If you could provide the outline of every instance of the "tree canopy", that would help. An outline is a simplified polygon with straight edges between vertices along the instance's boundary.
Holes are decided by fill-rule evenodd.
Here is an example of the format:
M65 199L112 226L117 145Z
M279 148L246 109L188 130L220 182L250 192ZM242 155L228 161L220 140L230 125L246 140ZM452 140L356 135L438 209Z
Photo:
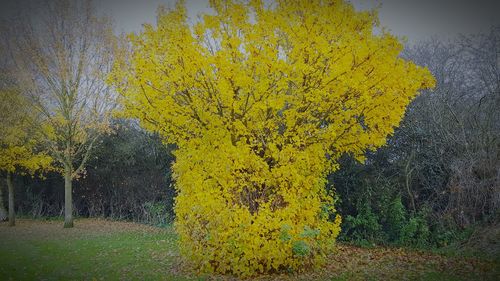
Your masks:
M32 174L39 170L47 168L51 165L52 159L44 151L40 150L41 136L37 131L37 126L44 126L39 121L26 99L19 91L13 88L7 89L5 88L0 90L1 101L0 106L0 171L10 173L23 172Z

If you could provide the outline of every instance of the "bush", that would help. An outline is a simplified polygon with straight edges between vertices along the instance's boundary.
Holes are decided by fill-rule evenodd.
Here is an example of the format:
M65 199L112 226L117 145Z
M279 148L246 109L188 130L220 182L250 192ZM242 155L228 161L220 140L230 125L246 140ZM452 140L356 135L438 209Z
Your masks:
M401 196L397 196L392 202L389 207L387 213L386 221L386 227L390 241L396 242L401 240L402 233L407 224L407 215L406 210L401 200Z
M427 222L424 218L417 216L415 217L411 217L402 228L400 236L398 240L399 244L404 245L409 245L419 247L421 248L426 247L429 245L430 232L428 227Z
M432 243L431 238L432 234L429 226L427 222L428 218L424 210L415 215L408 215L400 196L394 197L390 204L384 208L379 209L375 212L371 205L371 203L367 197L358 201L356 209L358 213L355 216L347 215L344 221L341 239L362 246L370 246L376 243L398 245L398 246L425 247L429 247Z
M381 240L381 233L382 227L379 222L379 218L376 214L372 212L371 206L367 203L363 203L360 207L359 212L356 216L352 216L348 215L345 219L343 226L343 240L350 240L355 242L355 243L364 245Z

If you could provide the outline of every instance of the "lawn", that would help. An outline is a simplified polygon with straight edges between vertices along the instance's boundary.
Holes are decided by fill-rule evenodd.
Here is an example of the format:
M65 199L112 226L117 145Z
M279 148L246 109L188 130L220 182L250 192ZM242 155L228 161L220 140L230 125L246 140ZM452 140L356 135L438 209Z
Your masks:
M76 221L74 229L62 229L62 221L49 221L17 220L17 227L8 227L6 223L0 223L0 280L220 280L235 280L229 276L219 276L199 275L182 260L178 253L175 233L172 228L157 228L140 224L92 219L81 219ZM443 256L429 253L392 248L376 247L369 249L340 244L336 252L332 253L324 267L303 273L292 273L277 275L261 276L253 280L500 280L500 275L498 261L456 256Z

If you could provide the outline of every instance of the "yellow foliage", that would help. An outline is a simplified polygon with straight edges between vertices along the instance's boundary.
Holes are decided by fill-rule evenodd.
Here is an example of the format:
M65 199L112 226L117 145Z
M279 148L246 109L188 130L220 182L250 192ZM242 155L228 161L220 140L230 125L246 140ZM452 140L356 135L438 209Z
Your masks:
M142 34L129 36L132 52L117 62L109 79L122 95L123 115L139 119L145 128L160 132L168 142L177 144L176 161L173 166L178 194L175 205L177 230L180 236L181 249L201 270L247 276L262 272L303 269L321 263L332 248L340 229L340 216L332 217L334 212L332 195L325 192L325 176L338 167L337 160L343 153L350 153L362 160L365 153L383 145L400 121L407 106L420 89L433 87L434 81L428 70L397 57L403 48L396 38L385 32L375 36L371 29L378 24L375 12L356 12L351 5L342 1L278 1L270 6L262 1L213 1L209 2L215 13L203 15L197 23L190 25L182 1L172 10L159 9L157 27L146 25Z
M46 153L37 149L38 141L41 136L36 131L38 125L32 108L30 108L28 102L19 91L12 88L7 88L0 91L0 171L12 173L17 171L23 173L25 172L33 174L37 171L50 168L52 160Z

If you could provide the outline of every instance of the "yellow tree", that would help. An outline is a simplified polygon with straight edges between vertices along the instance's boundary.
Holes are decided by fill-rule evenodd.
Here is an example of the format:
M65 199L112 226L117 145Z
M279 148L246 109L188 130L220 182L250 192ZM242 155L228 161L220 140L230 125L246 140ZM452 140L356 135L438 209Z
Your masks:
M383 30L376 34L372 31L378 24L376 12L356 12L351 5L342 1L279 1L269 4L258 1L214 1L209 2L214 13L201 15L199 21L190 24L182 1L173 10L159 9L156 28L147 24L139 35L130 35L131 52L116 64L110 80L121 94L125 115L139 119L145 128L160 132L167 142L177 144L176 161L173 166L178 192L175 205L176 225L183 253L202 270L246 276L262 272L297 270L320 264L333 245L340 229L340 217L335 214L332 195L325 192L325 176L338 167L337 160L342 154L350 153L362 161L366 152L382 146L403 117L406 107L421 89L432 87L434 81L429 71L398 57L403 47L397 39Z
M10 227L15 225L14 190L12 175L15 173L25 173L34 174L35 172L50 168L52 160L45 152L39 150L40 139L41 135L37 133L39 124L36 113L19 91L14 88L4 87L6 86L3 82L0 91L0 171L5 174L6 181L8 188L8 218ZM0 190L0 200L3 200Z
M41 117L47 126L40 132L44 135L45 146L56 162L65 182L65 216L64 227L73 227L72 200L72 182L84 172L85 166L100 135L108 130L110 111L113 106L113 95L104 81L105 74L111 69L114 39L111 23L108 19L96 16L91 1L85 0L70 1L66 0L58 0L39 3L34 1L25 15L15 19L5 25L8 48L12 61L11 72L23 93L27 96L34 109L41 113Z

